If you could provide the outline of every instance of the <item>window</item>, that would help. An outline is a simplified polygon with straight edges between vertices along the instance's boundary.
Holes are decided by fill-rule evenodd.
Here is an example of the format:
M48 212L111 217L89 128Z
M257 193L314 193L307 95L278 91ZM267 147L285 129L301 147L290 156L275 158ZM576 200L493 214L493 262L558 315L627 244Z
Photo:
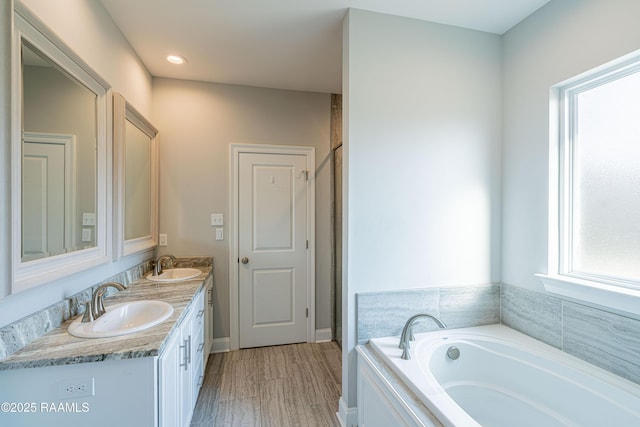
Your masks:
M552 105L558 107L552 110L552 133L551 156L549 262L549 275L557 280L627 295L636 293L640 298L640 54L622 61L617 61L557 86L552 91ZM552 287L543 279L548 290L558 291L556 282ZM581 298L590 293L583 288L580 292ZM594 303L604 304L599 297Z

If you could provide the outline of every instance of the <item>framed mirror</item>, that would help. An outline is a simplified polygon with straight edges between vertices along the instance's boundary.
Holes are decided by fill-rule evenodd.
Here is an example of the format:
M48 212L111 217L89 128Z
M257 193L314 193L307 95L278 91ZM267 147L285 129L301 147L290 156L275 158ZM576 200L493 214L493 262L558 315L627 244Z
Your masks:
M107 195L110 173L108 165L108 139L110 135L109 116L111 101L109 85L101 78L20 2L15 3L12 63L12 259L13 269L12 292L15 293L110 261L111 242L109 236L111 217Z
M122 95L114 93L113 101L114 119L114 145L115 203L115 241L117 258L152 248L158 245L158 130L138 112Z

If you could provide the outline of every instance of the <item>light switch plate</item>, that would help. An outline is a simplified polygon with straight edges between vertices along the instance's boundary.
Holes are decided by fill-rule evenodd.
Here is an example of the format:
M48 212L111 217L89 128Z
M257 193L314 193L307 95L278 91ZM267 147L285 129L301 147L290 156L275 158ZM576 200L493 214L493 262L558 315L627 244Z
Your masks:
M223 213L215 213L213 214L211 214L211 225L213 226L220 225L224 225Z
M95 226L96 224L96 214L94 213L82 213L82 225L85 226Z

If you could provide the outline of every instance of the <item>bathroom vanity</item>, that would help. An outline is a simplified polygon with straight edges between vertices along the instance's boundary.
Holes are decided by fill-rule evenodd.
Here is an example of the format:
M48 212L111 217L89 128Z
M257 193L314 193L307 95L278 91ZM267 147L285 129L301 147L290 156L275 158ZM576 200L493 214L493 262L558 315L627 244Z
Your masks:
M211 320L213 274L210 267L198 267L203 273L198 277L180 282L160 283L144 279L131 283L125 291L118 292L104 301L106 307L119 303L142 300L154 300L165 301L173 306L174 312L167 320L148 329L127 335L95 339L77 338L66 332L71 320L0 362L0 410L0 425L41 426L72 426L79 425L106 426L180 426L189 424L204 376L204 371L210 348L210 326Z

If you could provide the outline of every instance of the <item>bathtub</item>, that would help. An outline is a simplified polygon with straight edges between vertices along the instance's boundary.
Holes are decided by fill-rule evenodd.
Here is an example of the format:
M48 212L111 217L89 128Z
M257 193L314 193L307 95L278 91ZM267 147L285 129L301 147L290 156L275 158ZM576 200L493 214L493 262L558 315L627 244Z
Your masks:
M402 360L397 337L371 339L370 345L375 353L379 355L444 426L469 427L546 427L567 426L584 427L621 426L640 426L640 386L502 325L489 325L480 327L446 330L416 335L416 341L412 343L411 360ZM458 349L459 356L455 361L446 354L452 346Z

